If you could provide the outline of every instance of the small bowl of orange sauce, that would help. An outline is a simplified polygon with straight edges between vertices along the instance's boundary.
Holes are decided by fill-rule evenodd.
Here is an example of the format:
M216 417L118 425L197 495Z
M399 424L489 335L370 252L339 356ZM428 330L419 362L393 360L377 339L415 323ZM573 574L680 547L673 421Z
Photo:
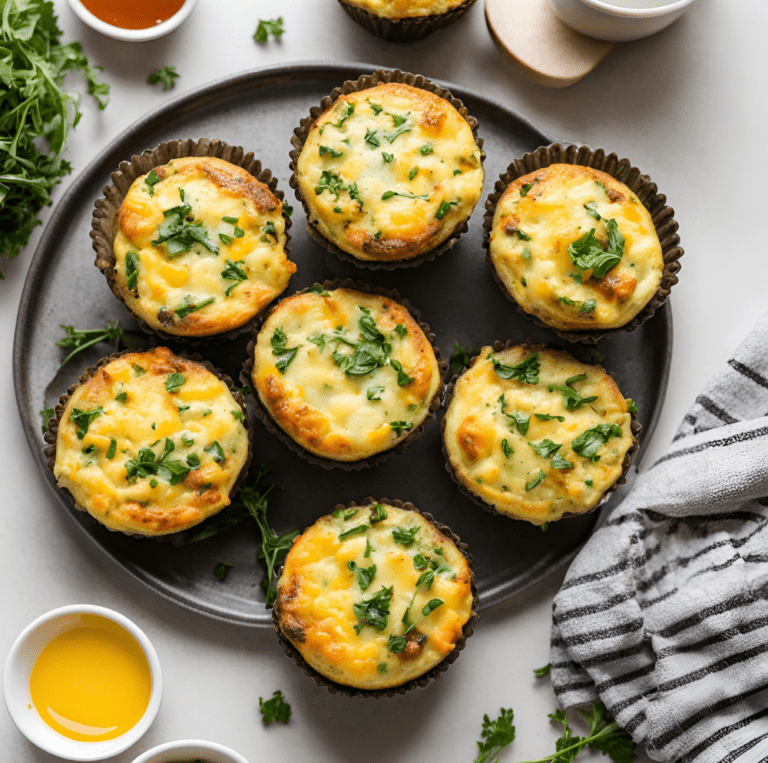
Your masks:
M7 708L16 726L32 743L49 753L68 760L96 761L117 755L138 741L151 725L158 711L162 695L162 674L157 654L145 634L127 618L107 608L89 605L74 605L53 610L34 621L18 637L7 658L4 675L4 692Z
M129 41L146 41L161 37L176 29L190 14L198 0L69 0L69 5L77 16L86 24L95 30L112 38Z

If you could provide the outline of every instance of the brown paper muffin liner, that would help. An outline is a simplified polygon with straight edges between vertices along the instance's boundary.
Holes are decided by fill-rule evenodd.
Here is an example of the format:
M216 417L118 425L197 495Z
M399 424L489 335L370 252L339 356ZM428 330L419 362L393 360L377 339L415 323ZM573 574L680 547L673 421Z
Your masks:
M621 159L614 153L607 155L603 149L593 150L586 146L555 143L538 149L513 161L495 184L495 189L486 200L485 206L483 246L486 250L486 259L491 265L494 280L519 313L536 324L549 329L566 341L595 344L601 339L623 332L632 331L653 315L666 300L672 287L678 280L677 274L681 267L679 260L684 252L679 245L678 224L674 218L674 210L666 204L666 196L659 193L656 185L627 159ZM664 265L661 282L656 293L640 312L626 324L618 328L601 330L577 331L564 331L548 325L538 317L526 312L513 298L498 275L490 259L490 235L497 204L507 187L515 180L529 173L557 163L579 165L602 171L614 177L632 190L651 215L661 246Z
M578 516L583 516L598 510L610 500L611 495L620 485L625 483L633 458L639 447L639 435L642 430L642 425L638 422L636 413L631 413L631 421L630 426L633 437L633 441L623 460L621 474L613 484L608 487L594 507L587 511L575 513L567 512L562 515L558 521ZM506 517L513 520L522 521L496 509L492 504L488 503L468 489L460 480L451 461L445 442L446 417L444 415L441 424L441 445L443 454L445 458L445 468L452 480L458 487L460 492L479 506L490 513ZM456 384L461 375L474 366L480 357L480 352L472 358L467 367L459 374L452 377L446 388L445 408L447 412ZM520 343L509 340L504 344L498 340L493 343L492 348L495 353L520 345ZM527 342L522 346L531 346L567 352L564 348L552 344ZM584 363L600 369L613 379L613 376L597 363Z
M90 380L102 367L124 355L137 352L131 348L111 354L100 360L97 364L86 369L76 383L72 384L60 398L54 409L54 415L48 420L48 428L44 435L45 446L43 450L47 458L47 465L53 475L55 465L57 446L57 437L62 415L69 400L75 390ZM196 362L224 382L243 413L243 423L248 436L248 454L243 466L229 494L230 500L247 477L250 464L253 457L253 439L250 421L243 394L235 388L231 378L197 353L178 352L173 355ZM91 515L93 520L111 532L121 533L129 537L155 540L162 543L169 543L182 534L185 530L158 536L151 536L115 530L104 525ZM87 513L87 509L78 503L70 491L57 481L57 487L70 498L75 509Z
M284 193L277 188L277 178L272 176L271 170L263 168L252 152L246 153L240 146L231 146L220 140L200 139L170 140L120 163L118 169L111 174L112 183L103 189L104 196L96 200L92 220L91 239L96 255L95 264L105 276L112 292L127 309L145 333L156 335L164 341L176 341L194 345L218 343L251 331L258 314L239 327L224 333L201 337L190 337L168 333L150 326L134 312L121 294L116 284L115 256L113 247L119 224L119 210L133 182L139 177L149 172L152 168L166 164L173 159L185 157L216 157L246 170L257 180L267 185L271 192L283 203ZM288 255L290 218L284 215L286 236L285 251Z
M399 19L390 19L379 16L369 11L344 0L338 1L346 13L357 23L368 31L385 40L396 42L406 42L420 39L439 29L443 28L453 23L467 12L477 0L468 0L444 13L410 17Z
M286 655L319 687L324 687L332 694L341 694L348 697L360 697L378 699L400 695L417 688L423 688L439 678L459 656L466 644L467 639L474 633L474 626L480 616L476 612L479 596L474 573L471 567L472 559L467 546L450 528L434 519L431 514L419 510L412 503L384 498L376 499L368 497L359 504L353 501L347 504L338 504L334 510L379 503L414 512L419 514L455 544L466 560L469 567L473 603L469 619L462 628L462 635L457 641L455 648L439 663L422 675L399 686L378 690L361 689L338 683L328 678L309 665L299 651L281 631L279 623L279 611L277 606L273 607L272 614L273 624L278 640Z
M254 409L255 415L268 431L276 436L291 450L305 460L326 469L338 468L349 471L355 471L376 466L394 454L403 452L407 446L422 434L426 426L434 420L442 404L445 387L444 377L449 364L446 360L441 358L440 351L434 344L435 338L428 325L420 321L420 314L396 289L388 290L381 287L371 287L363 281L337 278L322 284L323 289L328 291L340 288L355 290L368 294L377 294L388 298L405 307L420 327L432 347L437 360L440 383L430 403L428 415L420 425L412 429L405 438L393 446L372 456L352 462L338 461L317 456L304 448L289 436L273 419L261 401L252 381L251 376L255 360L254 355L256 342L262 325L279 305L279 301L263 314L253 331L253 335L247 346L247 357L240 376L242 383L253 389ZM295 293L302 294L310 291L309 287Z
M483 140L477 136L477 120L468 114L466 107L446 89L439 86L422 76L396 70L379 69L371 74L363 75L355 81L348 80L323 98L319 106L312 107L308 116L303 118L291 137L290 168L292 173L289 183L294 190L297 200L302 204L307 220L307 231L314 240L340 259L362 268L373 270L390 270L416 267L435 258L455 245L461 235L468 230L468 219L458 226L448 239L431 251L412 259L395 261L363 261L344 251L322 235L315 223L310 222L310 211L300 191L297 175L298 160L311 128L314 123L340 96L368 89L383 83L401 83L433 93L447 101L455 108L470 127L477 145L481 152L481 161L485 160L485 154L482 150Z

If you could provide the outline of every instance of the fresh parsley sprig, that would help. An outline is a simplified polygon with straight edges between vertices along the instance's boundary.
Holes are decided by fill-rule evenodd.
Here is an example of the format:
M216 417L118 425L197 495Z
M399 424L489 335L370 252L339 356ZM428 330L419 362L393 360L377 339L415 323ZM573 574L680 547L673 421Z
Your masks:
M482 740L477 742L479 754L473 763L492 763L495 758L498 763L498 754L515 740L515 728L512 724L514 716L513 710L501 708L499 716L496 720L491 721L488 715L484 715L481 734Z
M119 342L131 349L143 349L147 346L144 341L138 337L126 333L117 320L107 322L104 328L96 329L76 329L70 325L59 324L67 334L55 345L66 349L73 348L71 352L60 365L59 370L76 355L92 346L101 342Z
M257 28L253 39L258 43L267 43L270 35L271 34L275 40L279 40L285 31L282 16L272 20L259 20Z
M148 84L153 85L158 83L162 84L164 93L175 86L175 79L179 78L180 75L176 72L175 66L165 66L150 73L147 79Z
M287 724L291 714L291 706L285 701L281 691L277 690L273 694L272 698L266 701L259 697L259 702L260 710L265 725L277 721Z
M468 365L472 358L478 351L470 345L465 351L458 342L455 342L453 351L450 357L450 371L452 376L460 374L464 368Z

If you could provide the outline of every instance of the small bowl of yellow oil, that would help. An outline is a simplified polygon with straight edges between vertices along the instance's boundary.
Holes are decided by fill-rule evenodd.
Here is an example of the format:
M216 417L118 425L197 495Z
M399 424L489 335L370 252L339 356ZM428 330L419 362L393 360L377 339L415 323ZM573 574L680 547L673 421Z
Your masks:
M93 605L73 605L51 611L31 623L18 637L7 658L4 675L4 692L7 708L16 726L36 746L65 760L88 761L101 760L118 754L137 742L151 725L158 711L162 695L162 673L157 655L148 638L134 623L113 610Z

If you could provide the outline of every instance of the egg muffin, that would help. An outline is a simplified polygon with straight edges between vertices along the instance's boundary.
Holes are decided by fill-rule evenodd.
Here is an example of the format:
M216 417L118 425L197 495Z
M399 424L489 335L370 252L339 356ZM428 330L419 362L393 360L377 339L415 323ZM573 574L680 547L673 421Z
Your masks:
M338 0L348 15L367 30L386 40L395 41L408 41L422 38L429 34L454 22L470 9L476 0Z
M60 487L70 491L79 509L83 509L109 529L144 536L161 536L190 528L229 505L234 488L245 475L250 456L250 437L244 405L234 397L226 379L213 372L207 364L174 355L168 348L160 347L144 352L127 352L106 359L83 377L57 409L55 444L54 461L49 463Z
M340 96L311 126L296 163L294 186L306 209L310 227L325 240L362 262L409 262L431 252L466 229L465 225L482 193L483 179L482 154L469 123L447 99L430 91L399 82L390 82Z
M426 674L447 659L452 663L474 623L474 582L468 562L445 527L448 536L418 512L384 501L337 507L333 514L323 517L294 540L279 581L273 618L277 632L295 648L310 667L333 683L370 692L400 687Z
M109 283L131 312L152 329L178 337L207 337L232 331L244 325L286 289L297 266L286 257L286 225L281 201L268 187L242 168L211 155L174 158L135 179L120 206L117 231L114 241L114 274Z
M612 377L600 367L580 363L566 352L537 346L521 345L495 351L493 347L484 347L456 382L443 422L444 449L458 484L500 513L539 525L592 510L608 490L627 473L637 427L632 418L635 403L623 397Z
M548 326L565 331L579 331L616 329L628 323L645 307L658 291L664 269L662 249L651 215L632 190L609 174L589 167L570 164L552 164L511 181L496 205L488 244L490 260L505 290L525 312L537 317Z
M271 420L299 446L315 456L337 463L356 462L392 448L415 434L439 405L443 385L435 351L419 324L404 305L383 295L346 288L325 288L317 284L312 290L283 299L268 316L258 334L252 352L253 365L250 374L254 390Z

